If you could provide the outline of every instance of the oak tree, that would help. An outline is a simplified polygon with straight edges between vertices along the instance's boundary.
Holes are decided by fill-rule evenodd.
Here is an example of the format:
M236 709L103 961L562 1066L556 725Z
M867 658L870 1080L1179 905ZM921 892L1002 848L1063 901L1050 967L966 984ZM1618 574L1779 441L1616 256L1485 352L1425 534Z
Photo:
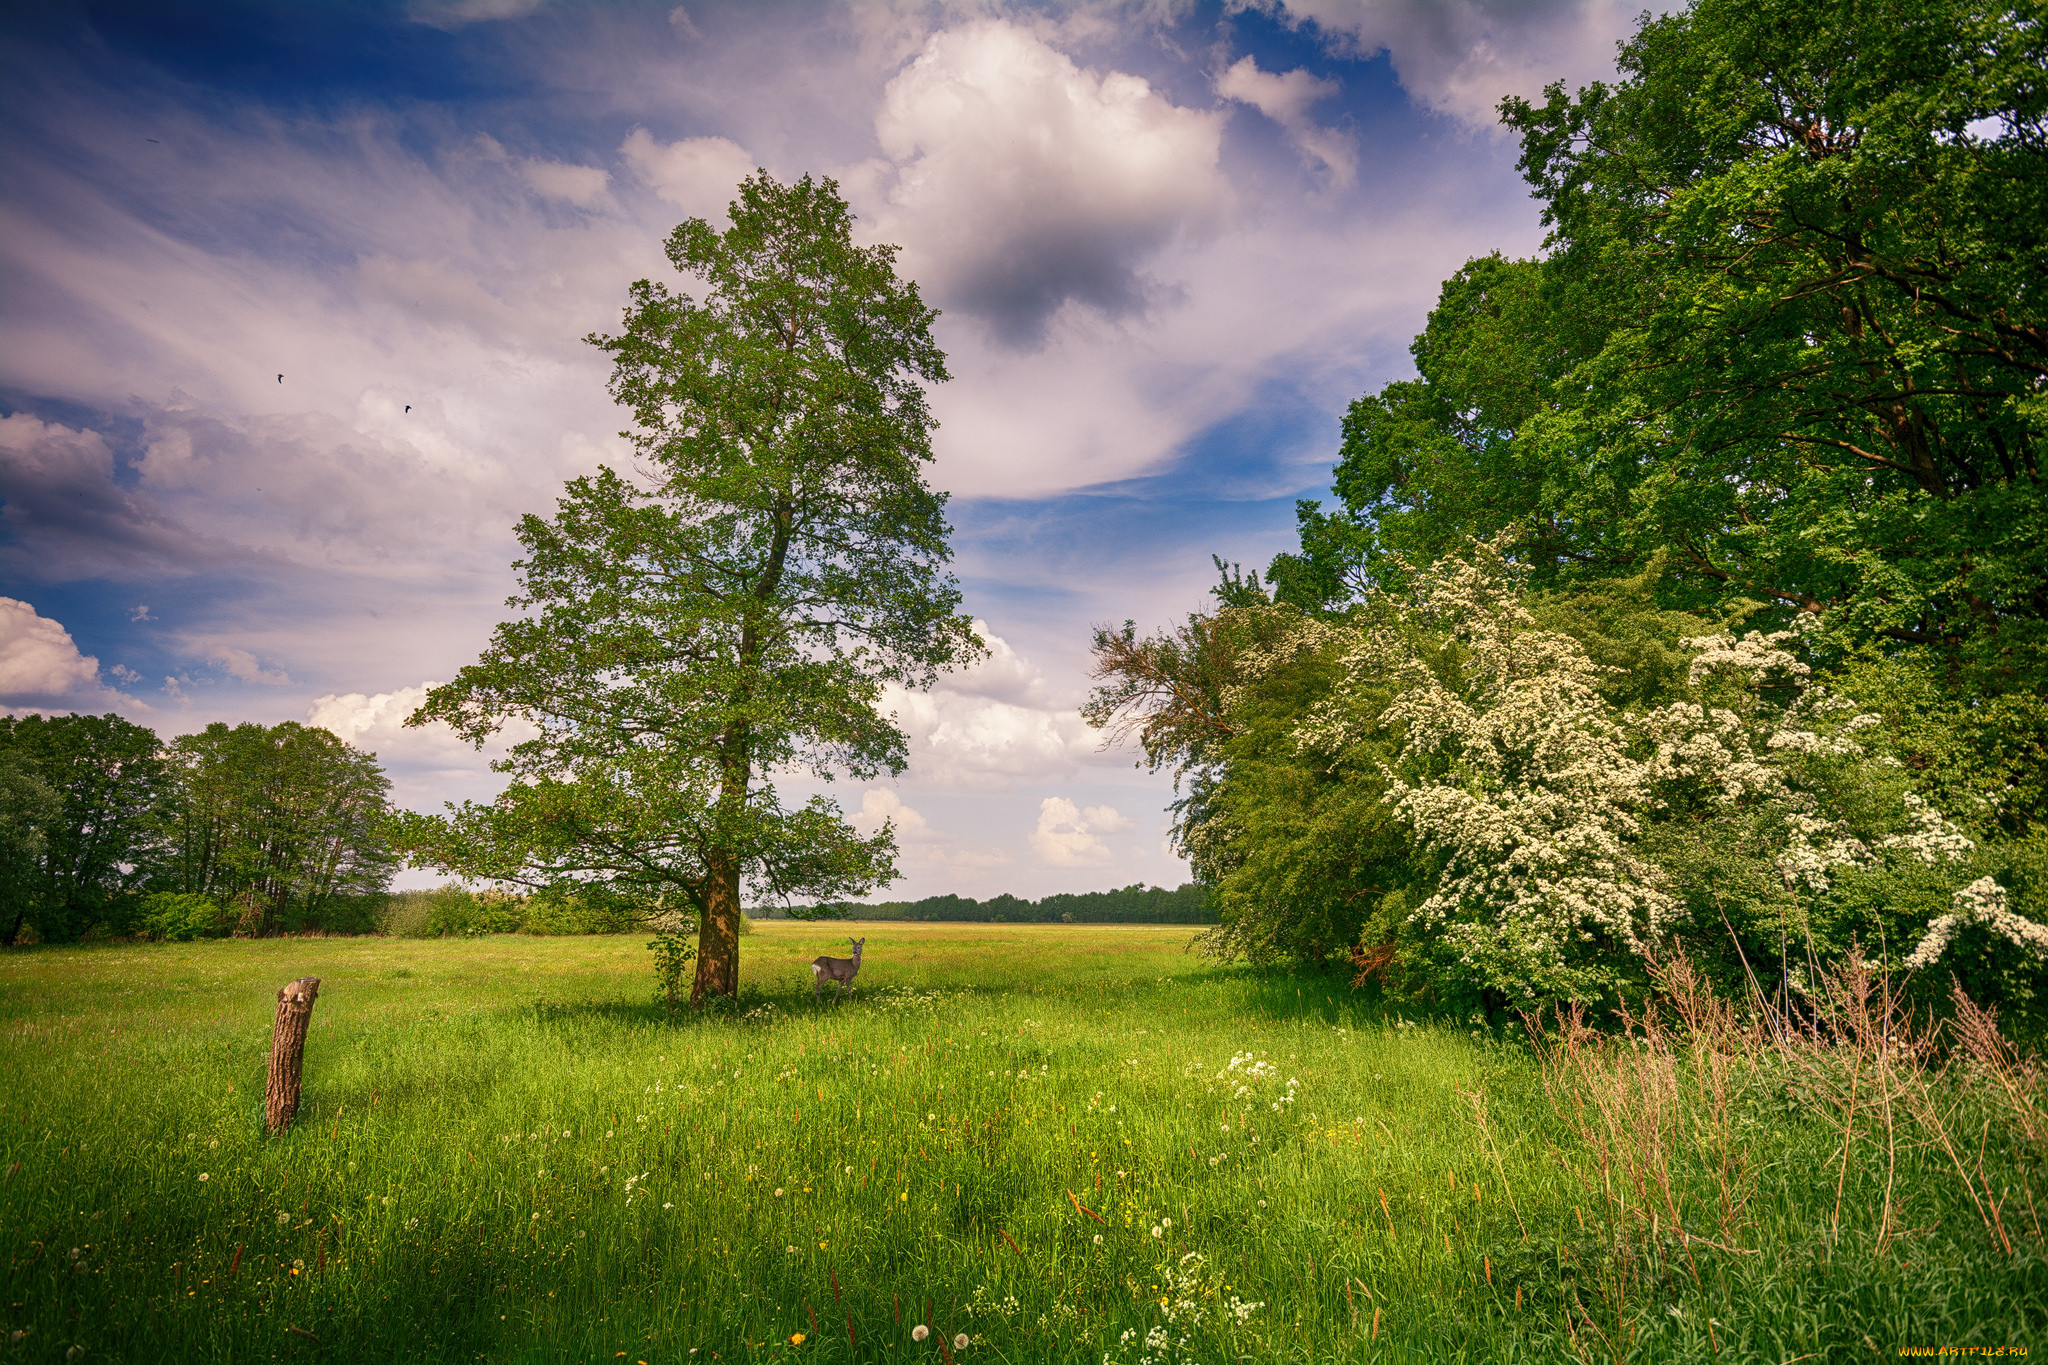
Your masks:
M518 617L500 624L480 659L430 694L408 724L444 721L479 746L517 721L530 728L495 766L512 780L498 800L402 821L410 855L454 873L630 902L695 917L700 937L692 1002L735 993L742 898L825 901L862 894L894 878L892 829L861 836L826 796L786 804L775 779L795 773L865 779L904 768L907 740L882 705L884 685L928 686L937 670L969 661L981 650L950 574L945 498L924 482L934 424L922 387L948 377L916 284L896 277L893 247L855 245L852 216L831 180L779 184L763 170L742 182L725 232L691 218L666 241L675 271L702 284L701 296L646 280L633 285L621 332L588 338L614 359L610 392L631 413L635 465L570 480L553 516L520 521Z

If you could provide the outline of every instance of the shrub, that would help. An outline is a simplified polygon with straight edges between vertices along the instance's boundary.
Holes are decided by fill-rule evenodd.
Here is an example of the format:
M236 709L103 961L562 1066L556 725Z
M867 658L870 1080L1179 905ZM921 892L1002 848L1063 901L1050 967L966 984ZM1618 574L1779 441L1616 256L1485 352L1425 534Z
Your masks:
M428 931L430 936L476 936L497 933L513 933L523 929L527 916L528 897L496 890L473 891L458 884L449 883L430 893Z
M430 923L432 915L434 891L414 890L394 893L386 896L378 921L378 932L394 937L421 938L430 936Z
M226 935L231 926L230 916L224 909L207 897L193 893L161 892L146 897L142 904L139 926L148 937L168 942L183 942Z

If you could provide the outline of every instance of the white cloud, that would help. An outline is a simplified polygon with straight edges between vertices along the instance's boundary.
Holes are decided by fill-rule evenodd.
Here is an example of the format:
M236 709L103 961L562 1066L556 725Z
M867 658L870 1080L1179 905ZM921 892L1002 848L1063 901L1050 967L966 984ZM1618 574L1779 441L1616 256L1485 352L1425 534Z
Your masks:
M885 822L892 822L899 842L927 832L929 828L926 820L919 812L905 804L895 792L885 788L864 790L859 810L848 815L849 822L865 836L873 836Z
M405 731L403 720L424 702L427 692L440 683L428 681L415 686L377 694L354 692L343 694L330 693L316 698L307 710L306 725L326 729L351 745L367 749L404 740L419 733Z
M59 622L40 616L29 603L0 596L0 698L25 699L43 697L63 697L97 687L99 660L82 654L69 633Z
M1338 81L1316 77L1303 67L1283 73L1271 73L1260 70L1254 57L1246 56L1219 74L1214 87L1222 97L1251 105L1283 128L1296 149L1324 166L1334 188L1348 187L1356 179L1357 155L1350 139L1340 132L1317 125L1308 115L1313 105L1336 94L1342 88Z
M1036 826L1029 839L1032 849L1044 863L1061 868L1096 867L1113 862L1113 854L1098 836L1134 828L1134 822L1123 817L1111 807L1095 806L1082 810L1066 797L1053 796L1042 799Z
M1218 167L1222 118L1217 112L1177 107L1137 75L1086 71L1034 34L1003 21L984 21L937 34L887 87L876 120L876 134L895 171L881 234L903 244L906 267L942 306L975 314L1011 345L1037 345L1054 316L1071 304L1114 318L1139 315L1170 290L1145 272L1155 252L1180 237L1205 235L1222 224L1231 203L1230 187Z
M476 22L522 18L542 8L547 0L415 0L407 14L416 22L447 30L458 28Z
M244 682L269 686L289 685L292 680L283 670L265 668L251 652L237 647L215 646L208 651L208 658L224 669L232 676Z
M610 176L603 168L539 159L528 159L521 164L521 173L529 185L543 196L560 200L588 210L604 207L611 203L607 188Z
M1261 11L1298 26L1310 22L1341 53L1363 55L1386 51L1404 87L1419 105L1481 127L1496 127L1498 101L1510 93L1534 99L1550 81L1564 80L1571 89L1593 79L1612 79L1616 42L1631 33L1644 5L1638 0L1374 0L1227 0L1226 9Z
M1099 834L1112 834L1128 832L1137 828L1135 821L1120 814L1113 806L1088 806L1082 810L1082 821L1091 832Z
M990 650L983 662L970 670L942 676L930 691L914 692L890 685L883 705L893 711L910 740L909 777L923 785L1003 789L1017 782L1067 775L1096 750L1096 739L1071 701L1052 692L1040 672L983 622L973 623Z
M756 169L756 163L740 145L722 137L699 137L663 144L642 128L632 129L619 150L628 165L660 198L681 208L688 215L721 222L740 182Z

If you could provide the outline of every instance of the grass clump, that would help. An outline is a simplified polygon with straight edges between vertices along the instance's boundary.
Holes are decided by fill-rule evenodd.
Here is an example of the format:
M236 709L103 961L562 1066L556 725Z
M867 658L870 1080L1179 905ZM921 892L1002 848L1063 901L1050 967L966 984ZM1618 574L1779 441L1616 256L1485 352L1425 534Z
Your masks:
M844 936L835 925L764 924L745 944L747 992L728 1009L670 1015L648 996L643 937L253 941L41 950L0 959L0 1053L12 1082L0 1104L0 1234L7 1257L4 1330L49 1360L80 1344L96 1359L707 1360L973 1360L1461 1360L1842 1358L1905 1345L2026 1342L2042 1328L2042 1239L2031 1205L2039 1138L2006 1117L1951 1155L1895 1100L1886 1148L1867 1067L1824 1036L1770 1053L1659 1015L1655 1037L1563 1033L1543 1052L1479 1026L1385 1018L1325 978L1224 966L1183 954L1187 929L872 925L856 996L844 1006L813 1005L806 962ZM274 988L297 974L322 976L299 1123L279 1139L261 1135L261 1093ZM2037 1114L2039 1078L2007 1051L2000 1071L1963 1050L1921 1080L1954 1139L2000 1112ZM1815 1077L1853 1077L1855 1121Z

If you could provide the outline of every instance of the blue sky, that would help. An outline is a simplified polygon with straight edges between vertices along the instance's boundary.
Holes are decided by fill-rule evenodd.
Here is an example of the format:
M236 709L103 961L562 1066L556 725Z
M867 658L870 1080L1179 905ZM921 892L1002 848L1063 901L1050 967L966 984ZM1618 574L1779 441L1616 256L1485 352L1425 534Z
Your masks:
M1490 111L1501 95L1606 77L1633 5L1535 0L1300 0L1288 3L579 4L500 0L304 4L14 4L0 20L0 697L8 709L114 710L170 736L221 720L312 720L381 755L405 805L492 793L486 757L396 721L482 645L511 587L512 523L575 474L624 456L601 356L578 339L615 323L632 279L667 273L659 242L685 216L718 217L746 169L837 177L870 240L891 241L934 304L955 380L938 392L937 484L950 491L966 603L998 646L987 666L897 703L914 759L900 782L837 790L860 821L898 820L905 893L1041 894L1184 877L1164 838L1168 784L1099 747L1078 718L1093 621L1162 625L1203 604L1212 554L1258 566L1290 543L1295 498L1323 496L1345 404L1410 369L1406 349L1445 276L1473 254L1535 251L1541 227Z

